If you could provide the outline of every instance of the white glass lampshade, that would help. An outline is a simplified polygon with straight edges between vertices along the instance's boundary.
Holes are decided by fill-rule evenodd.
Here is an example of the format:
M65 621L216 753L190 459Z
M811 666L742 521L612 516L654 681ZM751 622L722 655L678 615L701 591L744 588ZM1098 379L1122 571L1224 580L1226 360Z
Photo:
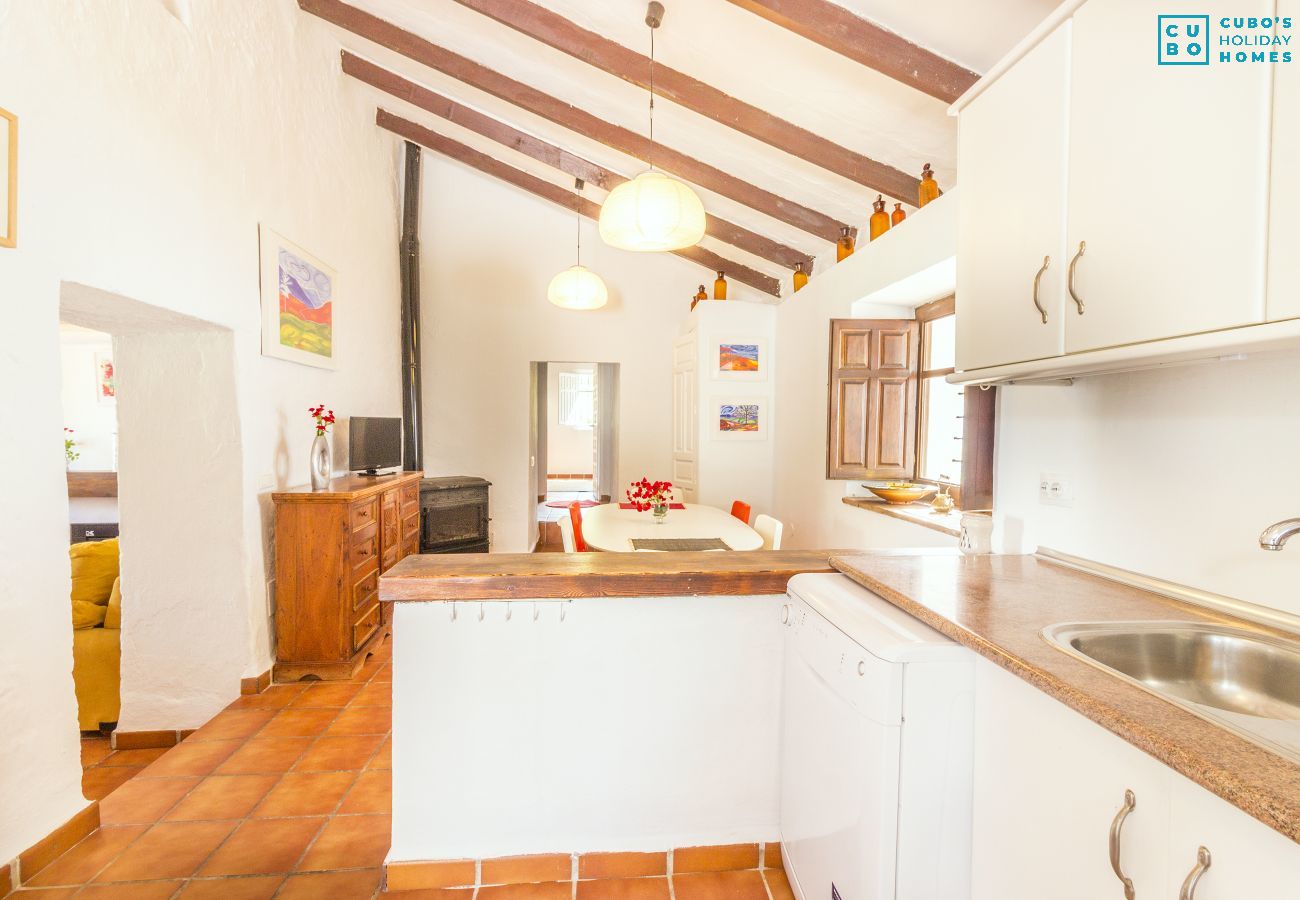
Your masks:
M547 296L549 301L556 306L568 309L583 310L597 309L604 306L608 299L608 290L602 279L595 273L580 265L575 265L555 275L548 287Z
M634 251L670 251L694 245L705 235L705 212L701 200L689 186L657 171L648 171L617 187L607 196L599 215L599 228L602 239L611 246Z

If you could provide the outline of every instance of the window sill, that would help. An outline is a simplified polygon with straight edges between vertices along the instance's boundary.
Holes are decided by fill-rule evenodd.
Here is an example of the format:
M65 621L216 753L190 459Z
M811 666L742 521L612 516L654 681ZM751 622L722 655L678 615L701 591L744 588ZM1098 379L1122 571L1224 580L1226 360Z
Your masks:
M956 538L960 537L960 522L961 512L957 510L944 514L935 514L928 503L920 503L904 505L889 504L882 500L858 496L847 496L841 499L846 505L909 522Z

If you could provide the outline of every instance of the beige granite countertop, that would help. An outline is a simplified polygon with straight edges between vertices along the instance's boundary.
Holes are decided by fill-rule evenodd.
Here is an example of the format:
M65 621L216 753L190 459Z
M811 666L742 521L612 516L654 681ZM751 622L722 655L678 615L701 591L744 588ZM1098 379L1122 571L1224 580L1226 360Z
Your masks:
M845 505L912 523L956 538L960 537L961 512L957 509L944 514L935 514L929 503L891 504L875 497L855 496L847 496L841 499Z
M1039 634L1044 627L1062 622L1150 620L1220 622L1269 633L1269 629L1030 556L909 555L896 553L868 553L833 556L830 564L886 600L1023 679L1291 839L1300 842L1300 766L1118 678L1070 656L1050 644Z

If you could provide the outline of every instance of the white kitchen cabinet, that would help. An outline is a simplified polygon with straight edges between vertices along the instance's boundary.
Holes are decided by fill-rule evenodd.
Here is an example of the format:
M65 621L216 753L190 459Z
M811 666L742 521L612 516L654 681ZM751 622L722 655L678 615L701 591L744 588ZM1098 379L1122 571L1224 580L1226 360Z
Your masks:
M1065 206L1067 102L1071 24L1067 21L963 111L959 123L959 156L962 173L957 256L957 367L968 369L1056 356L1063 352L1065 296Z
M1082 306L1067 302L1065 350L1070 353L1263 322L1271 65L1219 62L1214 38L1221 16L1271 16L1273 0L1210 0L1194 10L1210 17L1211 62L1205 66L1156 66L1156 14L1171 11L1166 4L1128 0L1088 0L1072 18L1066 253L1076 264L1072 287Z
M1120 866L1133 883L1138 900L1175 900L1203 845L1209 850L1211 863L1195 891L1194 900L1293 900L1300 895L1300 846L1002 668L982 658L975 662L975 695L972 900L1100 900L1123 897L1123 886L1109 865L1109 833L1127 789L1133 791L1136 803L1120 830Z
M1197 862L1197 850L1204 845L1210 852L1210 864L1195 891L1195 900L1291 900L1300 895L1300 846L1225 801L1171 770L1171 809L1169 842L1168 897L1176 899L1180 887Z
M1290 63L1274 65L1273 128L1273 145L1271 173L1267 306L1267 317L1270 321L1300 317L1300 225L1300 122L1300 48L1296 48L1297 58ZM1290 17L1293 22L1300 22L1300 0L1278 0L1278 17Z
M1169 786L1166 768L1057 701L982 658L976 662L972 900L1094 900L1123 897L1122 885L1110 867L1109 832L1129 790L1136 802L1120 831L1121 866L1142 899L1168 897L1166 868Z

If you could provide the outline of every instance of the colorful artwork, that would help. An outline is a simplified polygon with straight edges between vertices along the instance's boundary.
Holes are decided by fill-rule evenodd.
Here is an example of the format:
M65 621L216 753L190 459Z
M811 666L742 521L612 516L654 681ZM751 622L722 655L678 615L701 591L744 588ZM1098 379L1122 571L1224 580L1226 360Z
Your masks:
M743 336L715 338L710 343L717 348L716 363L712 376L715 380L728 380L754 382L766 381L768 377L768 371L771 367L771 358L768 354L766 341L762 338Z
M114 364L112 359L103 354L97 353L95 357L97 382L97 398L100 403L111 403L115 402L116 393Z
M309 365L332 368L334 357L334 301L337 288L337 277L335 271L296 245L263 226L261 230L262 268L263 354Z
M288 249L280 248L278 260L279 339L282 346L327 357L332 356L332 278Z
M755 433L759 431L760 406L756 403L724 403L719 405L719 431L724 432L748 432Z
M16 246L18 134L18 121L15 115L0 108L0 247L12 248Z
M759 348L757 344L741 344L721 343L719 347L719 372L757 372L759 368Z

